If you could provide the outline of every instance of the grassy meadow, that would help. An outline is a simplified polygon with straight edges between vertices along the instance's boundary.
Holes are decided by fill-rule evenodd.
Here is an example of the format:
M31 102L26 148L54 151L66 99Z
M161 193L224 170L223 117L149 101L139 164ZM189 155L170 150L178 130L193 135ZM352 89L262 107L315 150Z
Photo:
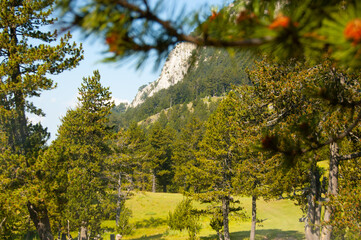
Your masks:
M189 234L185 231L181 232L168 229L166 221L169 211L173 211L177 204L184 198L182 194L162 193L138 192L128 200L126 204L133 212L131 222L135 227L133 234L128 236L124 236L123 239L143 240L170 239L187 239ZM289 200L277 200L267 201L259 200L257 208L258 219L264 220L257 226L256 233L257 239L304 239L303 230L304 224L298 221L302 216L302 211ZM230 217L230 230L232 239L248 239L251 225L250 219L251 209L251 198L239 198L242 206L249 217L245 219ZM209 227L209 218L203 216L200 220L202 224L202 228L199 235L201 240L217 240L216 232ZM105 240L111 239L109 235L115 230L115 221L106 221L102 223L108 230L103 236ZM194 204L198 207L202 207L202 204Z

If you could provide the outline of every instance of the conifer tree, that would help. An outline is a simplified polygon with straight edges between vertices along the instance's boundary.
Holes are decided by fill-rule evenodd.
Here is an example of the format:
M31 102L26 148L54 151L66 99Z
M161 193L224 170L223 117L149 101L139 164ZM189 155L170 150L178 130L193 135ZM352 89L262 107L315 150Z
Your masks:
M239 125L237 142L239 147L239 159L236 163L236 171L234 181L234 188L236 192L244 196L249 196L252 198L251 217L251 226L250 239L254 240L255 236L257 219L257 200L261 197L266 200L278 197L282 195L284 182L283 181L284 175L279 155L268 154L262 150L258 140L261 138L260 128L265 127L265 120L269 109L260 107L265 103L257 96L254 86L241 86L236 89L236 94L232 95L237 104L237 109Z
M199 216L196 212L196 210L192 205L192 200L190 199L185 199L179 203L176 207L173 213L169 211L169 215L167 220L168 224L168 226L172 229L181 231L185 229L188 231L189 239L189 240L193 240L198 239L196 235L200 232L201 226L198 221L199 221Z
M204 137L200 145L200 151L195 166L199 170L195 172L197 177L203 180L203 193L197 194L197 198L204 202L214 202L221 205L214 211L221 213L224 240L230 240L229 223L229 214L231 210L231 204L233 200L232 196L234 189L233 183L235 174L235 166L239 156L239 147L237 143L239 126L237 107L237 103L232 96L236 93L231 92L220 104L215 112L211 116L207 123Z
M109 142L114 134L108 126L108 116L114 104L111 100L109 89L101 86L99 72L95 71L94 76L83 79L83 83L79 89L78 105L76 109L70 109L62 120L62 124L58 131L58 136L55 142L51 147L59 151L58 155L49 156L55 166L59 165L59 161L62 161L64 169L60 169L59 173L65 177L67 181L62 183L58 183L60 189L64 189L64 195L66 202L63 208L63 215L67 221L68 219L73 230L80 229L80 239L96 236L100 231L100 220L102 219L103 209L102 203L106 197L106 189L108 185L108 179L106 175L107 165L106 159L111 153Z
M142 128L139 127L137 123L132 123L128 129L126 130L121 129L118 133L113 145L114 153L109 159L109 165L110 167L108 171L110 178L117 193L116 217L115 217L118 233L122 235L128 234L132 231L132 227L128 219L131 217L131 211L125 206L125 202L131 194L131 191L135 189L145 191L145 184L148 183L148 174L143 168L146 154L145 150L146 144L146 136Z
M198 168L196 166L197 159L197 155L200 150L200 143L202 139L204 132L204 124L197 118L193 117L190 121L182 130L178 138L174 143L173 159L175 176L174 177L174 182L179 185L177 187L182 190L188 192L199 192L203 183L202 182L198 174L195 174Z
M0 37L1 41L0 50L1 65L0 66L1 85L0 96L0 125L6 139L2 148L7 150L1 153L11 154L1 162L0 174L4 181L18 184L5 184L1 181L2 188L6 189L4 198L17 198L22 207L14 205L10 207L18 210L19 215L28 216L32 221L41 239L53 239L48 214L47 204L44 200L39 183L39 177L34 174L38 171L36 163L39 152L43 147L49 135L40 125L32 125L25 114L29 112L38 115L45 114L28 100L32 97L38 97L42 91L54 89L56 85L49 76L53 74L58 74L66 70L74 68L82 58L82 49L69 42L71 35L66 33L55 46L54 42L59 39L56 31L48 32L43 30L48 26L54 24L56 20L51 17L54 1L50 0L42 1L29 1L5 0L0 2ZM11 177L6 172L11 169L17 169L24 174ZM8 221L11 217L3 219L3 224L9 225ZM11 222L15 229L19 222ZM28 227L25 231L32 229Z
M349 72L339 68L331 67L332 63L326 60L321 64L311 68L306 62L275 64L263 60L256 70L252 71L251 76L253 82L256 87L256 91L262 102L263 107L269 107L268 114L263 116L267 124L263 130L262 148L273 152L282 153L284 165L297 169L307 178L307 184L298 186L304 188L301 194L305 194L303 202L307 205L306 232L306 239L330 239L332 235L332 228L331 224L335 208L326 202L338 194L338 184L339 164L341 160L351 159L360 156L359 152L350 153L339 148L345 139L345 128L348 136L355 128L360 115L355 112L360 98L356 93L360 87L358 74ZM329 174L327 192L327 201L322 204L325 208L321 232L321 196L324 192L320 177L321 173L316 163L326 157L325 147L329 147Z
M132 176L135 182L135 187L142 191L150 190L149 183L151 182L150 178L150 174L147 168L148 161L147 142L147 137L145 132L137 123L133 122L125 132L125 151L126 155L130 158L129 160L134 167Z
M172 161L172 148L173 136L171 129L167 128L162 128L159 122L156 122L152 127L148 135L148 165L151 171L152 179L152 192L156 192L156 187L157 181L162 187L163 192L167 192L167 185L169 185L172 178L173 178Z

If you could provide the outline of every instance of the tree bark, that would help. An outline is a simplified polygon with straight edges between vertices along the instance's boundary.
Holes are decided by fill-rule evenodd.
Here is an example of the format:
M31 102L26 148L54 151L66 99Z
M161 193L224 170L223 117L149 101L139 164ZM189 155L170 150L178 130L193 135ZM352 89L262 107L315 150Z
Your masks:
M229 196L224 196L222 199L222 210L223 220L224 236L224 240L230 240L229 227L229 221L228 217L229 213Z
M219 230L217 233L218 237L219 240L223 240L222 234Z
M32 220L35 226L40 239L41 240L53 240L54 238L51 231L50 222L48 216L48 214L47 209L44 203L38 203L37 207L35 204L28 202L27 205L31 220Z
M328 198L332 196L337 196L338 192L338 180L339 168L338 170L339 162L339 148L337 143L335 142L334 142L330 144L330 154L329 173L329 177L328 190L327 192ZM328 205L326 205L324 216L324 221L325 225L323 226L322 231L321 239L324 240L330 240L332 235L332 227L329 223L332 219L333 212L334 210L332 206Z
M15 146L13 146L14 150L17 146L20 146L21 153L25 155L25 149L27 133L27 122L25 114L25 97L22 89L15 89L14 93L13 91L14 96L15 110L17 115L16 118L11 120L11 125L14 140L12 141ZM15 85L21 83L20 68L19 60L15 60L17 55L16 48L14 48L9 50L9 62L13 62L11 70L10 75L11 82ZM12 46L18 46L17 30L15 25L10 28L10 36Z
M320 174L315 163L311 168L309 176L310 180L310 186L309 193L307 196L307 217L305 221L305 236L307 240L320 240L320 229L321 207L320 200L321 196L321 191Z
M71 240L72 238L70 234L70 223L69 225L70 221L68 219L67 221L67 234L68 240Z
M155 193L156 191L156 177L154 169L152 172L152 192Z
M0 229L2 232L3 226L3 225L5 222L7 218L6 217L4 218L3 219L0 224Z
M252 220L250 236L250 240L255 240L256 223L257 220L256 215L256 200L257 200L256 196L253 195L252 198Z
M118 182L118 193L117 200L116 217L116 226L120 225L119 224L120 214L122 207L122 206L124 203L124 196L121 189L122 184L121 179L121 173L119 173Z
M84 224L80 227L80 231L79 238L81 240L87 240L88 238L88 233L87 229L88 230L85 224L85 222L81 223Z

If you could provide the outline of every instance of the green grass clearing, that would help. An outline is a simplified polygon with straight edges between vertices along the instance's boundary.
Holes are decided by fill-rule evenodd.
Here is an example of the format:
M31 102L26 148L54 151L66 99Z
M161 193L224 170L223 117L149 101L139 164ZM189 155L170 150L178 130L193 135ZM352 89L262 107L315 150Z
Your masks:
M136 227L133 234L129 236L124 236L123 239L143 240L170 239L187 239L188 235L186 231L181 232L168 229L166 221L169 211L173 211L177 204L184 199L183 194L161 193L138 192L126 202L127 207L131 209L133 213L131 221ZM269 201L257 200L258 218L264 220L256 229L256 235L257 239L304 239L303 229L305 225L298 220L302 217L302 211L289 200L275 200ZM231 218L230 223L231 239L248 239L251 225L250 220L243 220ZM217 239L215 232L209 225L209 217L201 217L202 228L199 235L201 239L208 240ZM115 221L104 221L103 226L109 230L103 236L105 240L110 239L110 234L114 233L115 225ZM251 210L251 198L238 198L245 210L247 215L250 216ZM196 207L202 206L197 202Z

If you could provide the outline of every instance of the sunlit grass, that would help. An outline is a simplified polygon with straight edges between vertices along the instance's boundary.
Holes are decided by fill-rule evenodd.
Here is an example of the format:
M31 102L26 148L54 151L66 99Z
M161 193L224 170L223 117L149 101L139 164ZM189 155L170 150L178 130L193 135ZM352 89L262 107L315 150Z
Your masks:
M173 211L177 204L184 198L182 194L162 193L138 192L127 201L126 205L132 210L133 214L131 222L136 227L132 235L123 237L123 239L153 240L158 239L187 239L188 235L186 231L182 232L171 230L168 227L166 221L169 211ZM289 200L275 200L269 201L257 200L258 208L258 218L264 221L256 229L257 239L274 239L272 238L285 239L289 238L296 239L303 239L303 232L304 224L298 221L302 216L302 211ZM231 239L245 239L249 238L249 233L251 225L249 218L246 220L235 219L231 218L230 223ZM215 231L210 228L208 217L201 217L202 229L200 233L201 239L208 240L217 239ZM103 227L107 227L109 232L105 233L102 237L106 240L110 239L111 229L115 229L115 221L106 221L102 223ZM245 210L247 215L250 216L251 204L251 198L238 198ZM200 206L197 202L196 207Z

